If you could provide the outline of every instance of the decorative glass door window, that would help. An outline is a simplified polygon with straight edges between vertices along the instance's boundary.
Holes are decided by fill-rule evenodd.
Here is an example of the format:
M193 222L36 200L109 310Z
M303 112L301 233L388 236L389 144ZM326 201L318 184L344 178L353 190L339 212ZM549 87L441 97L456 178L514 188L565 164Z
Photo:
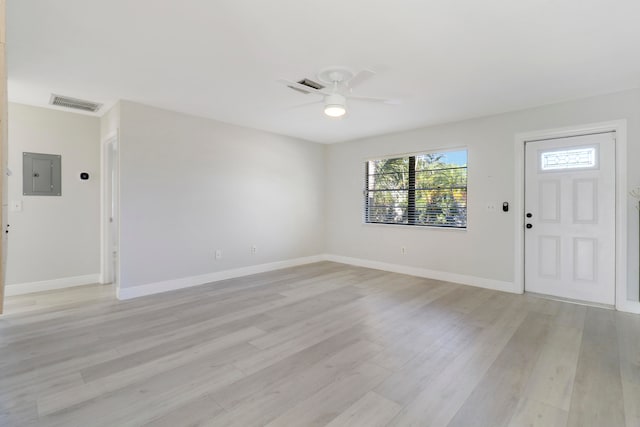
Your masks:
M540 171L549 171L573 169L593 169L597 168L597 146L592 146L588 147L572 148L567 150L545 151L540 152Z

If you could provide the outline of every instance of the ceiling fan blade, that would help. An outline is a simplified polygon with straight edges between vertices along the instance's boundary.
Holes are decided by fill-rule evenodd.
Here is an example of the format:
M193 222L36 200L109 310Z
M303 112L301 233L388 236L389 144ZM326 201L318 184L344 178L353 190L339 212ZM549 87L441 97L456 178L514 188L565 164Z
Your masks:
M286 108L287 111L294 110L306 107L311 105L322 104L323 102L323 100L317 100L319 101L314 101L306 103L296 105Z
M375 75L375 72L366 69L359 72L347 82L347 86L351 88L353 88L363 83Z
M350 99L367 102L378 103L382 103L390 105L397 105L401 104L400 100L396 99L389 99L372 97L356 96L348 96L348 99Z
M281 79L276 82L284 85L299 91L306 93L316 94L322 96L328 95L329 93L303 85L299 83L287 80Z

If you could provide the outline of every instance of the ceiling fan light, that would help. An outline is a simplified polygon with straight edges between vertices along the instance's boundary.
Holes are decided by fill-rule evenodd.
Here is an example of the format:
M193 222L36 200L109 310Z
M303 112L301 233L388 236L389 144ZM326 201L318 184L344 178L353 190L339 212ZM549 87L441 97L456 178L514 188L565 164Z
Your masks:
M324 110L324 114L330 117L336 118L344 116L346 113L346 109L344 105L338 104L329 104L325 106Z

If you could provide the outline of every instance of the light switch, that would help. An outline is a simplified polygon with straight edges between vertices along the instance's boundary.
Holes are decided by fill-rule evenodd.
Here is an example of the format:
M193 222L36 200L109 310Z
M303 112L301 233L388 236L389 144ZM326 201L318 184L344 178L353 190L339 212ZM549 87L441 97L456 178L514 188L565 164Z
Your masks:
M20 200L12 200L10 204L10 211L15 212L21 212L22 210L22 201Z

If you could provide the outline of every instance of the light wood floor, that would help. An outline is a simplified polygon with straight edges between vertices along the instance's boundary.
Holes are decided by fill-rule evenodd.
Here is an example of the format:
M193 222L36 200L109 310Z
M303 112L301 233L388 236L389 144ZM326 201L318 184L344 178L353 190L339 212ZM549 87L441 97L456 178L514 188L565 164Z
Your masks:
M616 312L326 262L242 278L119 303L100 287L63 291L46 297L8 297L15 313L0 318L0 426L173 426L202 425L227 426L532 426L640 426L640 317Z

